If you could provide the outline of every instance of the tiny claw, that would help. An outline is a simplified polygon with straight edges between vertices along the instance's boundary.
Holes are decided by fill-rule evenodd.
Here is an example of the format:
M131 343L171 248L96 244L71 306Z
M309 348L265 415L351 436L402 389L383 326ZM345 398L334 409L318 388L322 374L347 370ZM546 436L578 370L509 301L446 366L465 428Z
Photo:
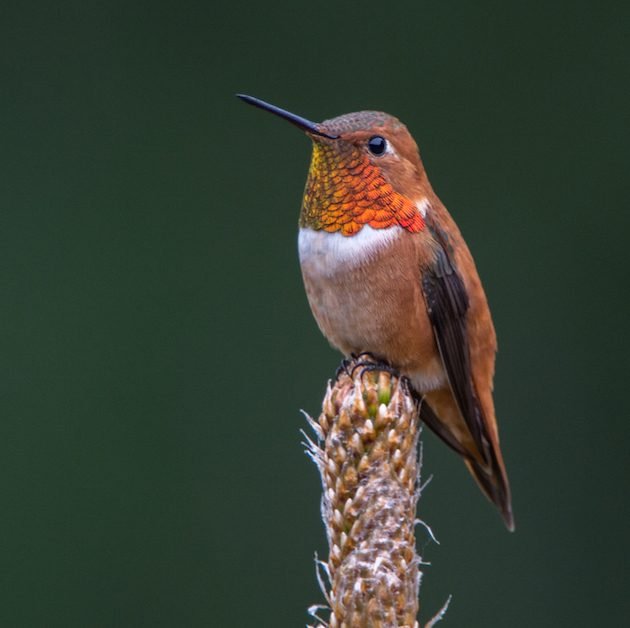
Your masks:
M395 377L399 378L401 377L399 371L384 361L360 361L355 363L352 369L352 377L357 369L361 369L359 375L361 379L368 372L372 372L379 371L386 372ZM362 356L368 354L361 354Z
M338 380L341 375L345 373L348 377L352 377L352 375L348 368L351 364L352 360L345 358L340 363L335 372L335 380Z

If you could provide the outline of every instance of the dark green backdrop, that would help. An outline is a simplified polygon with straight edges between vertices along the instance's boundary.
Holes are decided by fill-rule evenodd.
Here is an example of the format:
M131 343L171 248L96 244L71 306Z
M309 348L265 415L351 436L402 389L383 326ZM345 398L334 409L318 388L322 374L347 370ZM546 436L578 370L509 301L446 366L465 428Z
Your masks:
M622 626L630 621L628 566L628 291L630 283L628 240L628 10L622 2L367 2L357 3L81 2L4 3L0 11L0 280L0 626L183 627L304 626L307 605L322 600L314 578L313 551L325 552L316 469L302 453L300 407L317 414L326 381L339 363L310 318L296 257L296 221L310 150L307 139L290 126L236 101L234 91L249 92L317 120L363 108L383 109L403 119L418 140L432 183L454 215L473 250L493 308L500 344L495 396L514 495L518 531L509 535L454 455L429 435L425 440L425 473L435 476L421 503L421 516L432 525L442 545L428 544L421 600L425 619L452 593L453 602L443 626Z

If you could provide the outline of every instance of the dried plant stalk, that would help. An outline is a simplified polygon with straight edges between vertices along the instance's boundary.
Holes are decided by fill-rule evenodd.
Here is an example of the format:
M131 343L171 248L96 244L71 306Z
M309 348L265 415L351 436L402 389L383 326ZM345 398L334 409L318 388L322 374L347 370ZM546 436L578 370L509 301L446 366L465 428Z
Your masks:
M352 362L327 391L318 423L309 419L318 437L318 444L309 440L309 452L319 469L323 484L322 513L329 545L328 563L319 563L328 576L329 588L322 584L330 612L329 620L317 618L316 628L400 627L417 628L420 559L416 552L414 531L416 520L416 506L419 495L418 474L418 408L404 381L386 372L366 370Z

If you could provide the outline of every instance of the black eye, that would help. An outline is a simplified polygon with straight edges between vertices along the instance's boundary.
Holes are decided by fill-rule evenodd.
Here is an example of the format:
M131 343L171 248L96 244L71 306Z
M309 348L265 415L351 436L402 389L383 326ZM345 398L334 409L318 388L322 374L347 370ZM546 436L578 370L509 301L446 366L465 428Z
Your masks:
M368 141L368 147L371 153L377 156L382 155L386 151L387 147L387 141L381 136L372 136Z

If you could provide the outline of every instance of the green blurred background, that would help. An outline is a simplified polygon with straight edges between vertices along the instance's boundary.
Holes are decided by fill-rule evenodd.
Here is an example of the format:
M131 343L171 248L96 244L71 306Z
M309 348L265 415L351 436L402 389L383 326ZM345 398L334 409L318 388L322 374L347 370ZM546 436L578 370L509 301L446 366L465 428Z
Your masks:
M383 109L403 119L418 140L432 183L461 226L475 256L490 299L500 342L495 398L512 485L518 531L510 535L455 456L430 435L425 438L425 474L435 476L419 507L442 544L429 544L418 530L427 566L420 594L425 620L453 593L445 626L620 626L630 624L628 563L629 411L628 256L629 9L621 2L368 2L356 3L82 2L4 2L0 11L0 203L0 404L0 626L56 626L301 626L307 621L306 606L322 600L314 578L313 551L325 552L316 469L302 453L300 407L317 414L325 384L340 359L319 334L303 293L296 252L296 222L311 147L296 129L235 100L234 91L251 93L316 120L359 109Z

